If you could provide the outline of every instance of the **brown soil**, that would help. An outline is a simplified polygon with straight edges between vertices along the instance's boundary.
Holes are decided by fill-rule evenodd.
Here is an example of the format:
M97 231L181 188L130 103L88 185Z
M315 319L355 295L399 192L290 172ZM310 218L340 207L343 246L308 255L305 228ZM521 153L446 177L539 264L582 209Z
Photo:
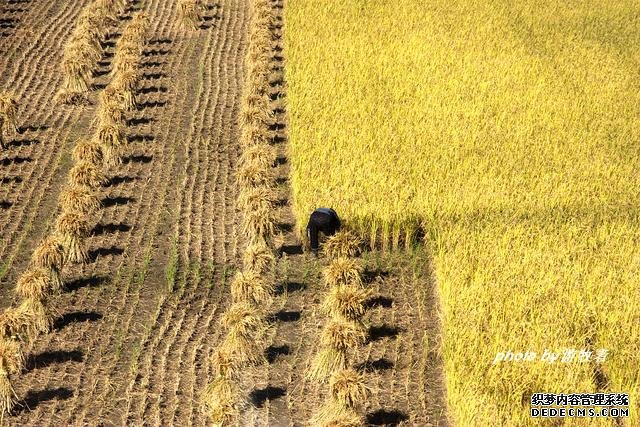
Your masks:
M129 147L124 165L109 170L110 184L101 190L104 204L89 242L92 263L66 268L68 291L55 300L56 330L38 339L28 351L27 369L16 381L16 391L22 403L6 421L12 425L208 425L199 398L211 375L209 357L224 332L217 321L229 302L228 281L240 264L244 242L240 233L234 173L239 154L237 119L244 76L244 58L250 14L248 0L219 0L208 8L202 29L193 32L180 27L176 0L142 0L130 2L129 10L106 44L106 54L98 66L92 100L107 82L113 45L130 13L140 9L149 13L152 28L145 54L141 109L129 117ZM14 281L25 268L33 248L49 230L57 212L57 197L72 163L70 153L77 138L89 136L96 106L57 107L52 100L63 79L58 70L64 40L69 36L78 13L90 0L64 1L14 0L0 10L0 87L13 91L19 99L21 132L0 155L0 296L3 307L11 304ZM366 254L370 285L377 293L367 314L372 338L355 356L354 363L366 372L375 393L365 409L370 424L446 425L436 302L426 254L419 252L411 256ZM238 422L242 425L304 425L323 399L324 388L304 380L305 372L317 348L318 333L326 317L318 310L323 291L319 274L325 260L302 255L290 203L284 58L280 42L274 52L273 105L278 117L279 177L281 196L280 213L284 256L279 260L280 284L279 306L273 316L272 345L266 350L271 364L257 369L246 376L247 403ZM280 16L285 3L275 0L274 5Z

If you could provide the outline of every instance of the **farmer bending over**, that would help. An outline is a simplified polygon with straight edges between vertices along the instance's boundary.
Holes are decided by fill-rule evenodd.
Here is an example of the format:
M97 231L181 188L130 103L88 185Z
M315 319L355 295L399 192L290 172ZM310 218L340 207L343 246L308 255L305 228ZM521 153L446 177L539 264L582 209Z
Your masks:
M317 256L318 248L319 248L318 235L320 231L327 235L332 235L340 229L340 221L338 216L334 210L330 208L317 208L311 215L306 229L308 240L309 238L311 251Z

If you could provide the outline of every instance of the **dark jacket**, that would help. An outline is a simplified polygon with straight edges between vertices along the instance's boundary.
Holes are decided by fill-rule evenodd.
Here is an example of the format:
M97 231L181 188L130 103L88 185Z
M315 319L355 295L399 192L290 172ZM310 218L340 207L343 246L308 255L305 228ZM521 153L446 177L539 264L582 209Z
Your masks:
M311 250L314 252L318 252L318 233L322 232L326 235L332 235L340 229L340 219L334 210L330 208L317 208L311 215L306 229L307 231L307 237L309 238Z

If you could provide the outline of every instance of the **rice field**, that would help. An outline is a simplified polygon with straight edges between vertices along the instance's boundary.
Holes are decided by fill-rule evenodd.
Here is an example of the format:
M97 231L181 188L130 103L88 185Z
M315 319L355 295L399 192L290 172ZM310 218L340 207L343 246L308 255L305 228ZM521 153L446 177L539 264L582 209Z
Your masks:
M637 425L639 408L638 209L640 102L639 6L628 1L599 3L434 1L180 0L79 0L75 2L12 0L0 5L0 247L0 425L317 425L516 426L536 424L528 415L532 392L627 392L631 398L631 418L557 420L557 424ZM322 205L335 208L348 229L322 241L319 259L306 252L302 233L312 210ZM500 352L562 351L567 348L608 355L598 362L496 362Z
M369 252L353 229L324 240L319 259L305 252L292 206L288 103L284 41L286 0L80 0L73 2L10 0L0 5L0 194L0 425L215 425L232 426L429 425L448 426L437 302L428 253L423 246L396 253Z
M532 392L629 392L632 412L627 425L640 423L640 311L638 307L640 260L640 54L640 4L630 1L586 2L534 1L362 1L324 2L290 1L285 9L289 125L293 203L299 232L315 206L330 206L377 245L396 247L422 227L437 279L449 416L455 425L530 425L529 399ZM492 363L498 351L562 351L566 349L609 350L604 362ZM574 425L611 425L611 420L573 419L565 422Z

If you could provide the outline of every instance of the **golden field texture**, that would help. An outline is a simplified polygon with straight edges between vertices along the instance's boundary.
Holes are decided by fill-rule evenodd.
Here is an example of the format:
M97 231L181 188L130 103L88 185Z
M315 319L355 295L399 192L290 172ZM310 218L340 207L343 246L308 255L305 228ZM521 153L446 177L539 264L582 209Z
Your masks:
M626 424L640 424L640 280L640 27L640 3L631 1L585 2L537 1L376 1L351 0L322 2L298 0L287 2L285 26L293 192L298 226L304 228L310 212L318 206L329 206L378 246L395 247L420 224L431 252L440 294L448 406L452 422L457 425L530 425L529 398L533 392L584 392L609 391L630 393L631 415ZM492 363L499 351L561 351L565 349L610 350L604 362ZM569 425L611 425L611 419L566 419Z

